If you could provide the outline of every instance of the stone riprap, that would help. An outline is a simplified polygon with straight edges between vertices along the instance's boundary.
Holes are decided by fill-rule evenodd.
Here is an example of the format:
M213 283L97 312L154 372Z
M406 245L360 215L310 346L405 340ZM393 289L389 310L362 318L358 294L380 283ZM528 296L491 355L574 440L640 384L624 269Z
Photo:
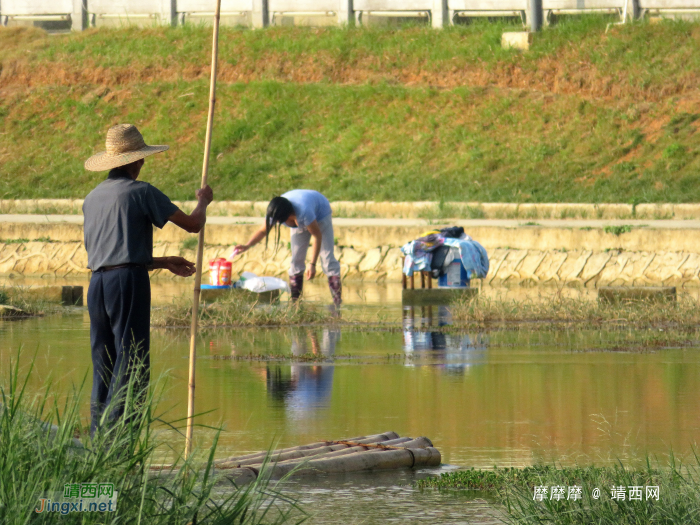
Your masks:
M635 286L647 285L700 286L700 221L661 221L607 226L599 221L551 221L538 226L520 224L516 221L459 220L448 222L462 224L469 234L485 246L490 256L491 270L484 282L494 285L563 285L593 287L610 285ZM0 217L0 275L36 275L63 277L87 274L87 256L82 243L81 217L18 217ZM374 282L401 282L401 245L438 225L418 220L403 220L335 219L336 251L344 279ZM204 260L229 256L231 244L245 242L262 221L258 217L236 219L211 217L207 227ZM247 270L261 275L286 276L290 262L289 231L283 227L280 247L275 251L271 245L265 253L264 242L245 253L233 262L233 276ZM155 256L180 255L194 260L193 236L168 224L163 230L156 230L154 252ZM165 277L172 277L168 272L155 271Z
M503 203L449 202L441 203L434 201L412 202L375 202L333 201L332 205L334 216L352 218L445 218L449 217L499 219L637 219L651 220L672 219L680 220L700 219L700 204L641 204L637 205L613 203L596 204L582 203ZM33 199L29 200L0 200L0 214L81 214L82 199ZM267 206L268 202L240 201L216 201L209 207L210 216L233 217L263 217ZM176 202L183 210L190 211L196 205L195 201Z

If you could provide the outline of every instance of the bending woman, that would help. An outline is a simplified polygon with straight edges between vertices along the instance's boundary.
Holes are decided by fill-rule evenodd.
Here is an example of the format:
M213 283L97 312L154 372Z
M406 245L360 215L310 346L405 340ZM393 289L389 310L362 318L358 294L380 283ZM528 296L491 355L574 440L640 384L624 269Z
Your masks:
M232 258L244 252L265 238L266 246L270 231L276 226L275 245L278 245L280 238L279 225L284 224L292 229L291 238L291 246L292 258L289 273L292 300L297 300L302 294L305 268L307 279L311 280L315 278L317 262L320 256L323 270L326 275L333 300L337 307L341 302L341 290L340 265L334 255L334 238L330 203L327 198L317 191L296 189L288 192L271 200L267 209L265 223L249 240L247 244L235 246L230 258ZM311 260L307 270L305 262L309 243L313 237L313 244Z

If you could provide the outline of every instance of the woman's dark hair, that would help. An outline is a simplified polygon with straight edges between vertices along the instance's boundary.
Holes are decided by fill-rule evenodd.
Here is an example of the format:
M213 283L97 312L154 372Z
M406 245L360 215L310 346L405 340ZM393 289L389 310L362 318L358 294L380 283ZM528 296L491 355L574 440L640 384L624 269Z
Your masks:
M291 202L287 199L280 196L275 196L270 202L268 206L265 219L266 229L266 249L267 249L269 233L276 224L275 247L278 247L280 239L280 224L287 221L289 217L295 213Z

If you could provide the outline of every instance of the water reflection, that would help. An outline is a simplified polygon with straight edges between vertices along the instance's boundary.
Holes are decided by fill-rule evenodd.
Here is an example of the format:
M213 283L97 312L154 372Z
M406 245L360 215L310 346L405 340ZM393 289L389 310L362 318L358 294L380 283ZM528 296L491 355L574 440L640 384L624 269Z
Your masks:
M218 330L208 333L197 364L197 410L202 412L199 424L226 427L219 441L221 457L265 450L276 436L284 447L320 440L393 430L403 435L426 435L434 441L448 464L480 467L528 465L536 461L609 464L673 452L680 456L690 454L700 432L700 353L697 347L665 348L650 352L618 351L654 334L623 333L618 330L494 331L487 335L446 333L444 342L427 335L449 320L448 313L434 306L432 315L417 308L397 330L360 330L345 326L341 337L318 327ZM66 392L90 375L89 360L81 359L89 347L89 325L83 315L65 315L0 323L0 362L8 366L21 346L26 349L19 363L23 372L35 363L27 391L40 392L51 377L58 393ZM170 421L185 417L187 405L182 386L187 384L188 336L169 330L154 330L152 338L152 378L165 374L172 379L162 404ZM314 353L322 356L309 363L290 358L290 353ZM214 438L199 432L198 444L204 449ZM84 418L89 414L89 390L84 392ZM366 310L368 316L379 316L384 306ZM334 367L323 355L336 360ZM227 359L233 349L236 359Z
M452 372L460 373L468 368L485 362L488 343L488 338L484 333L470 334L451 334L441 330L431 330L431 328L440 328L452 325L452 316L449 307L442 305L417 307L411 306L404 306L403 315L403 350L409 356L417 352L430 352L431 356L442 361L438 366ZM409 362L408 366L415 366L414 362ZM421 316L416 319L417 312Z
M284 406L287 416L291 419L299 419L312 417L319 408L325 408L329 405L333 382L334 366L332 362L325 363L314 360L314 363L294 362L290 365L282 364L267 364L266 369L266 383L268 395L274 405ZM319 331L313 330L292 331L291 354L297 358L308 355L332 357L335 353L337 343L340 338L340 330L324 328Z

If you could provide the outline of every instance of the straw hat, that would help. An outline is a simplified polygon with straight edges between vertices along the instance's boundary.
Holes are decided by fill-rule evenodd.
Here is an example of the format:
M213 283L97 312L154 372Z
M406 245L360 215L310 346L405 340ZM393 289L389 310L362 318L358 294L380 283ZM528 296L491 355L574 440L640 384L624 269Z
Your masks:
M130 124L119 124L110 128L107 133L106 144L106 151L92 156L85 163L85 169L92 171L103 171L126 165L153 154L168 150L169 146L165 145L147 146L141 134L135 126Z

